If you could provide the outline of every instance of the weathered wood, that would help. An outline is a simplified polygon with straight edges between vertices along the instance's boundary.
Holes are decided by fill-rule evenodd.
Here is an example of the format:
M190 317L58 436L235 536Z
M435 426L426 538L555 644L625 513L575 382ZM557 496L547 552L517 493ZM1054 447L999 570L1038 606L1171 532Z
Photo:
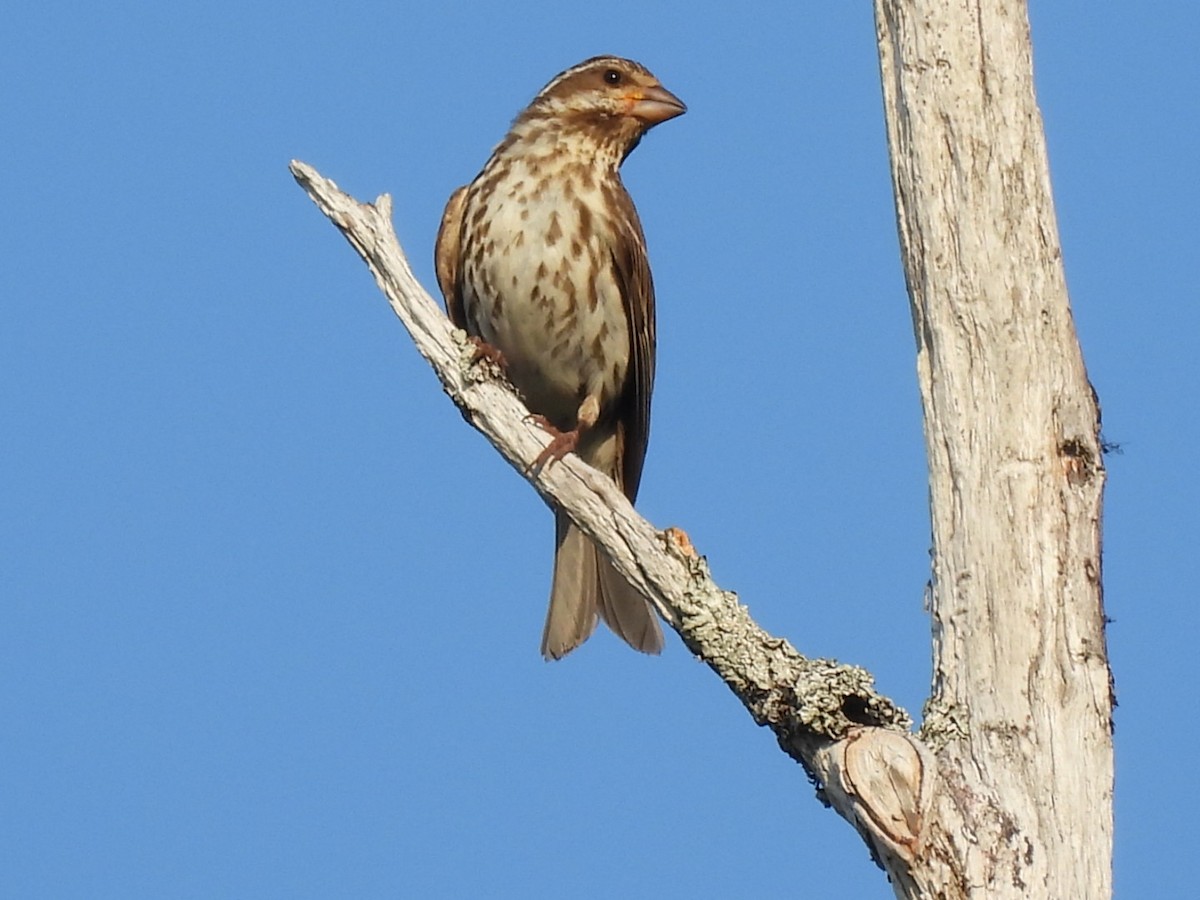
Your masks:
M1056 226L1042 123L1035 99L1027 9L1020 0L876 0L876 18L897 220L913 318L930 475L934 546L931 602L934 644L934 684L920 736L936 750L939 777L924 838L909 872L908 896L1098 898L1111 895L1112 787L1111 696L1101 589L1101 509L1103 482L1098 405L1087 378L1070 311Z

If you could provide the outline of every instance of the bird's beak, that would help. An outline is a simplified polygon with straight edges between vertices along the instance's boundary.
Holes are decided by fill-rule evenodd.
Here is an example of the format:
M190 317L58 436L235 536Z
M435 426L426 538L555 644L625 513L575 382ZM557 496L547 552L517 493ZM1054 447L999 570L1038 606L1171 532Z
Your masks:
M629 105L627 114L651 126L681 115L686 112L686 106L681 100L660 85L640 88L625 95Z

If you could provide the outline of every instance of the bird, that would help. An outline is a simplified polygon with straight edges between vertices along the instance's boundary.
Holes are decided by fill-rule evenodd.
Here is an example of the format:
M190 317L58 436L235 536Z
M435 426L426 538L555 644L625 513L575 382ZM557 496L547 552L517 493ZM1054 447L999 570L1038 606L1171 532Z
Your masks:
M648 443L656 345L654 290L642 225L618 169L649 129L686 112L686 106L640 63L616 56L595 56L569 68L551 79L514 121L475 179L454 191L446 205L435 246L435 268L450 320L475 342L480 352L498 361L536 420L552 438L533 466L549 465L571 452L612 479L632 503L637 497ZM556 546L549 603L540 649L546 660L561 659L591 636L599 617L632 648L652 655L662 651L663 637L655 611L560 508L554 507Z

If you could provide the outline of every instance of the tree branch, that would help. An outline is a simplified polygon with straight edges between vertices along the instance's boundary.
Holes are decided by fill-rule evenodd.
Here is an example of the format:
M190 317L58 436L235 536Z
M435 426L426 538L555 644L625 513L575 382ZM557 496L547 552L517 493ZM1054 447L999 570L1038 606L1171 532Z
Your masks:
M904 710L874 690L872 676L862 668L802 656L785 640L771 636L757 626L733 593L720 589L682 531L658 531L639 515L613 482L572 455L536 474L527 468L544 446L546 434L526 421L528 412L514 391L488 362L473 362L474 348L415 279L391 226L391 200L384 194L372 204L360 204L303 162L291 162L293 176L363 258L392 307L465 419L486 437L506 459L544 498L562 508L651 602L692 653L704 661L741 700L757 724L771 726L783 750L800 763L823 791L823 798L860 829L874 850L912 842L919 830L919 817L911 814L924 790L927 754L907 733L912 721ZM866 769L891 772L891 777L878 783Z

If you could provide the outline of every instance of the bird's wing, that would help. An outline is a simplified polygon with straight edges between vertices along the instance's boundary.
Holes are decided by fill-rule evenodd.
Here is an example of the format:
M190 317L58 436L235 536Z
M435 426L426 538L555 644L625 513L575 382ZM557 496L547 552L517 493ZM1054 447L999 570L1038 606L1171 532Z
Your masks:
M453 192L447 202L435 243L435 266L437 279L445 301L447 312L452 322L459 328L466 328L459 277L461 253L461 234L467 186L462 186Z
M631 500L636 498L649 438L651 401L655 372L655 354L656 342L654 289L641 226L631 201L625 196L627 207L620 238L613 250L614 271L628 321L630 340L630 361L625 390L619 414L622 436L622 489Z

